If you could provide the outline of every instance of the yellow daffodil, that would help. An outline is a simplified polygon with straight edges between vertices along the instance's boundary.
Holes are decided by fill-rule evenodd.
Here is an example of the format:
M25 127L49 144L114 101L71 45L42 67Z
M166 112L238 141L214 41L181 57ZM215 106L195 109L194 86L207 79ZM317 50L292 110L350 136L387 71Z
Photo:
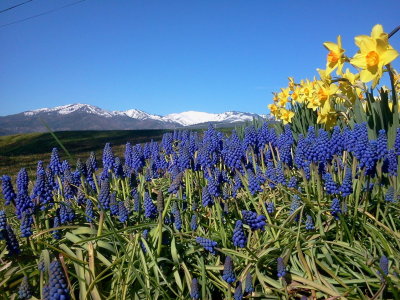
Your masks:
M321 124L325 124L325 125L327 129L331 129L336 123L337 118L337 114L335 110L332 106L330 101L326 101L323 106L321 110L318 113L317 123Z
M393 102L389 102L388 105L390 110L393 112ZM399 109L397 109L400 114L400 105L397 104L397 108Z
M339 83L340 97L336 99L338 103L339 102L343 104L348 107L353 105L356 100L362 98L363 96L363 91L358 87L356 86L359 86L359 73L356 74L352 73L347 67L346 72L342 73L342 78L346 80L344 80L339 81Z
M302 101L299 96L300 94L300 88L299 86L295 86L293 91L292 92L291 97L294 102L298 102L301 103Z
M286 109L285 108L281 108L279 114L280 112L280 118L283 122L283 124L287 124L290 123L292 118L293 118L294 114L294 112Z
M347 68L345 72L342 75L343 78L347 79L350 84L354 85L358 79L359 79L360 75L359 73L355 74L353 73Z
M360 35L355 38L355 43L360 49L358 53L351 59L350 63L361 69L360 76L360 80L363 82L368 82L373 81L372 85L373 89L378 83L383 74L383 66L388 64L398 57L399 53L390 46L388 42L388 38L387 34L383 32L382 26L378 24L372 30L371 36Z
M393 70L394 75L393 76L394 82L394 86L397 93L400 93L400 74L395 70Z
M290 94L290 89L289 87L287 88L281 88L281 92L279 92L277 96L279 100L278 102L280 107L281 105L283 108L286 104L286 103L290 102L290 98L289 100Z
M337 44L336 44L332 42L326 42L323 44L325 47L329 52L327 56L327 61L326 70L327 74L329 74L334 70L337 68L337 74L341 76L342 72L343 65L345 61L344 53L345 51L342 47L342 43L340 34L337 38Z
M321 81L317 82L319 83L316 88L316 94L311 100L308 104L307 107L312 109L315 110L320 107L323 107L326 101L339 90L337 85L333 84L328 85Z
M270 110L272 115L274 115L276 117L280 116L279 115L279 109L277 105L275 104L269 104L268 107Z
M291 92L292 91L293 91L296 84L294 82L294 78L292 77L287 78L289 79L289 83L288 86Z
M273 99L274 103L277 103L279 100L278 95L275 91L273 94Z
M308 103L310 98L311 98L314 93L314 86L310 80L309 82L308 78L305 82L303 81L302 80L300 86L299 97L298 102L303 102Z
M317 71L320 77L320 81L324 82L324 83L329 85L331 83L332 79L329 72L326 71L328 70L320 69L318 67Z

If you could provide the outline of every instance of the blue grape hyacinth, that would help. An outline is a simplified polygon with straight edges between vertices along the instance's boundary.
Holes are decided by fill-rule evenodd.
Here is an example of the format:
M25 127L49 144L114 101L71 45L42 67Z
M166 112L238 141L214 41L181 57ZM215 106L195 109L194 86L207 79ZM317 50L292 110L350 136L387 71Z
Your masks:
M10 176L6 175L4 175L1 177L2 183L2 190L4 197L5 201L5 205L8 205L15 200L16 196L12 185Z
M196 242L201 245L204 249L208 251L214 255L216 254L214 247L217 247L217 242L214 241L206 238L200 237L196 237Z
M149 233L150 232L149 229L144 229L142 233L142 238L145 240L147 240ZM140 244L143 252L146 253L147 251L147 249L145 245L141 240L140 243Z
M242 283L240 280L237 284L233 297L234 300L241 300L243 297Z
M56 175L56 176L61 174L62 172L60 160L57 148L53 148L52 151L49 168L50 168L53 174Z
M21 235L21 237L29 237L32 235L32 231L31 227L33 223L33 219L31 210L30 209L26 211L25 211L23 215L20 227Z
M327 194L331 195L336 194L338 193L338 189L337 185L333 180L332 175L329 173L325 173L323 176L324 182L324 186L327 193Z
M211 195L210 194L208 189L206 185L202 190L202 203L204 207L211 206L215 203L214 202Z
M194 231L198 228L197 219L197 214L193 214L191 218L190 226L193 231Z
M314 223L312 217L309 215L306 216L305 226L306 230L309 230L310 231L315 229Z
M264 203L266 204L266 209L269 214L273 214L275 211L275 206L273 202L268 202Z
M384 276L388 276L389 272L389 262L388 258L384 255L382 255L380 259L379 268L380 266L381 272L382 272Z
M98 197L99 205L101 209L108 210L110 207L110 188L108 178L105 178L101 183L100 192Z
M250 226L251 230L254 230L252 231L259 229L264 230L264 228L266 224L265 219L266 221L266 217L262 215L256 215L258 214L252 211L242 210L243 222L245 224Z
M93 209L93 202L89 199L88 198L86 202L85 215L86 215L85 218L87 222L91 223L93 222L95 217Z
M118 204L118 218L121 223L125 223L128 219L128 211L124 203L125 202L120 201Z
M118 202L116 198L116 193L114 192L110 194L110 209L111 215L117 216L119 211Z
M334 198L332 201L331 206L331 215L337 220L339 220L339 214L341 214L342 213L340 200L338 198Z
M254 195L258 192L261 192L262 190L260 185L260 181L259 180L252 170L247 170L248 179L248 183L249 189L251 194Z
M388 202L394 202L395 200L395 191L393 187L394 186L390 186L387 191L385 195L385 201Z
M51 262L49 269L49 299L59 299L68 300L70 299L70 295L68 287L64 273L62 268L60 264L56 259L55 261Z
M140 210L140 202L139 195L136 188L133 188L131 192L131 193L133 200L133 211L135 212L139 212Z
M191 288L190 293L191 299L196 300L200 299L200 296L198 282L197 278L193 278L191 284Z
M299 196L297 195L293 195L292 198L292 200L290 208L289 215L291 215L295 214L296 210L302 205L302 203ZM295 216L295 221L298 221L299 219L299 215L297 212Z
M60 230L53 230L52 233L53 238L57 240L62 238L61 237ZM53 220L53 228L56 228L60 226L60 220L58 216L55 216Z
M234 268L233 264L232 259L230 256L226 256L225 260L223 273L222 277L226 282L230 284L234 282L236 279L236 277L234 273Z
M16 181L18 193L20 194L23 193L28 192L28 185L29 181L28 174L25 168L23 168L18 172Z
M6 228L4 231L4 236L6 243L6 247L8 251L8 256L12 256L20 254L21 251L20 250L18 241L11 226L8 224L7 223Z
M232 236L233 243L235 247L244 248L246 247L247 243L247 238L246 236L243 228L243 224L241 220L237 220L235 226L233 233L233 238Z
M281 278L285 276L286 274L286 267L285 265L282 257L278 257L277 262L277 274L278 278Z
M172 213L174 217L174 221L175 227L178 231L182 229L182 221L180 211L176 202L174 202L172 206Z
M19 299L29 299L32 297L32 293L31 293L29 284L27 276L24 276L21 283L19 287L18 294Z
M350 168L346 168L346 173L343 181L341 186L339 187L339 191L340 191L343 197L345 197L350 195L353 193L353 189L352 184L353 186L352 179L352 173Z
M144 199L144 213L145 217L151 219L155 219L157 216L157 208L155 204L153 202L148 192L145 192Z
M254 290L253 284L252 281L252 277L250 272L249 271L246 275L245 284L245 293L246 295L251 294Z
M7 222L6 215L4 210L0 210L0 233L1 231L6 229Z

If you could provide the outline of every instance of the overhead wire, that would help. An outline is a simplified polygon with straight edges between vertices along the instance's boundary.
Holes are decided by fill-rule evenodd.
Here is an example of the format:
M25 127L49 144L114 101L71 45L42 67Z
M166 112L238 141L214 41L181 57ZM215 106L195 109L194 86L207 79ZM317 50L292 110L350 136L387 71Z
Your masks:
M88 1L86 0L79 0L60 7L49 10L46 11L29 17L15 21L1 25L0 24L0 28L2 28L15 24L19 23L36 18L42 16L58 11L63 9L69 7L76 5L85 1Z
M5 12L13 9L23 5L27 3L31 2L34 0L29 0L24 2L23 2L7 8L2 10L0 10L0 13L4 13Z

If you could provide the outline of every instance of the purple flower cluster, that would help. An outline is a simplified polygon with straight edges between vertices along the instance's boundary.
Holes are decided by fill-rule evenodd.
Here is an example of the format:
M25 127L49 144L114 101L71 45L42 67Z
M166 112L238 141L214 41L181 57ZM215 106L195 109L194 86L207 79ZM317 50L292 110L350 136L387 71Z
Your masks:
M246 210L242 210L243 222L245 224L249 226L253 231L259 229L264 230L264 228L266 224L265 219L266 221L266 217L262 215L258 215L255 212Z

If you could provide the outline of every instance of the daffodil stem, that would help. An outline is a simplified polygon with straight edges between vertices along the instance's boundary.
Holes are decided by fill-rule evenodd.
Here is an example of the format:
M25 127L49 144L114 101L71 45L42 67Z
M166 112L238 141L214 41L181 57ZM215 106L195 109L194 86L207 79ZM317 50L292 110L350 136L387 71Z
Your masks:
M391 31L388 35L388 38L390 38L400 30L400 25L398 26Z

